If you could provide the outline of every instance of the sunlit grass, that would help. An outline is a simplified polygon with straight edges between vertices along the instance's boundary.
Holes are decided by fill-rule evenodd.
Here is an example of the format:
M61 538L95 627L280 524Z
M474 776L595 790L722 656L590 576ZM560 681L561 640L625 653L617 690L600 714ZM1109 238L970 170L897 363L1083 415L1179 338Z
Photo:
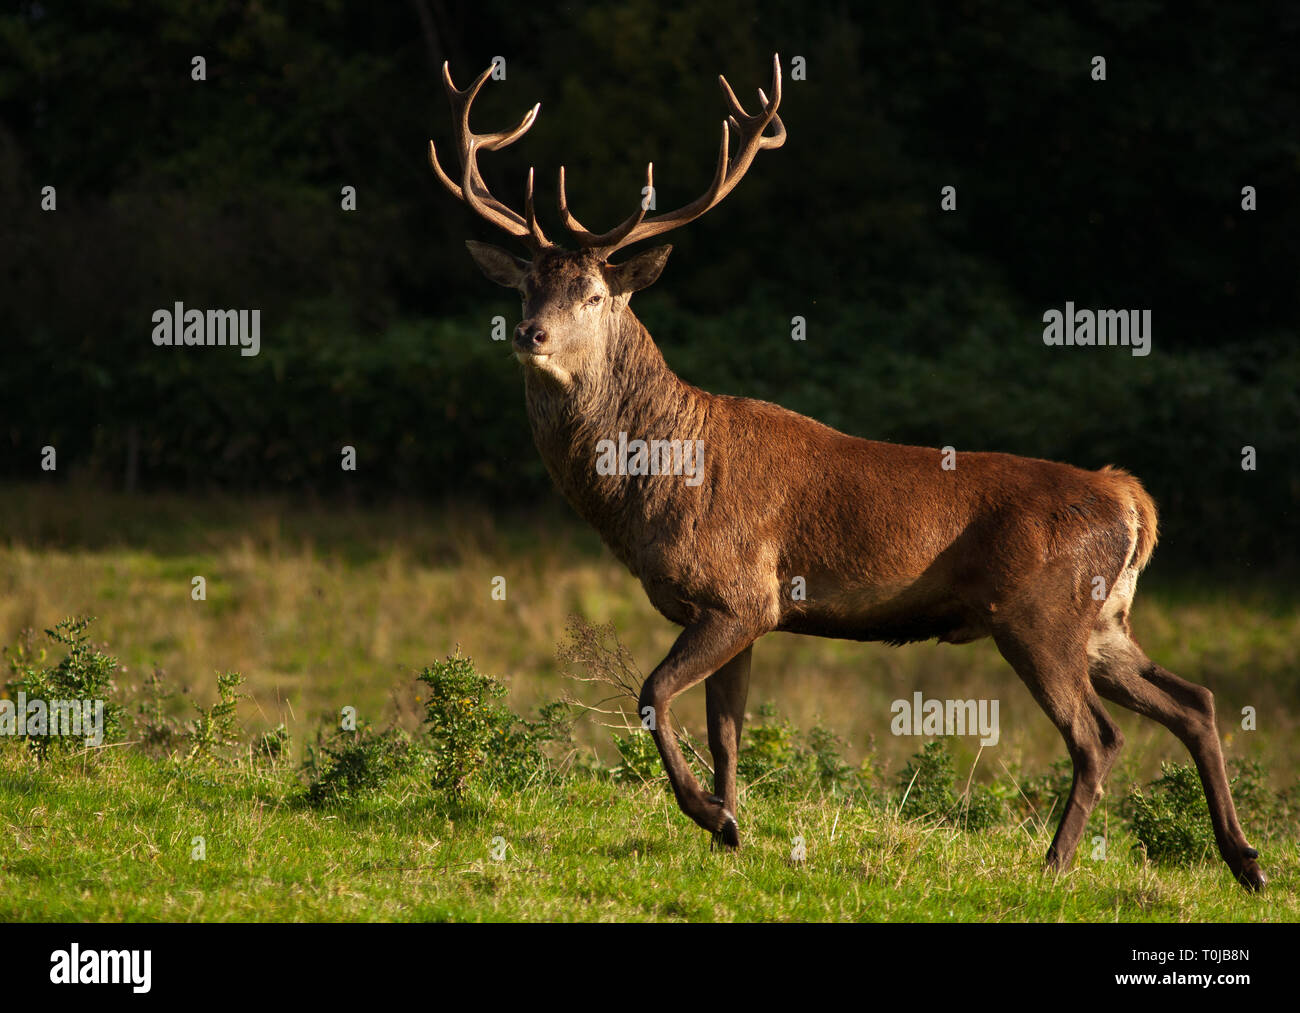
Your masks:
M682 816L659 784L641 789L585 778L513 792L475 791L460 804L447 803L416 778L401 778L371 799L320 811L295 803L292 771L175 768L120 749L83 772L75 761L40 769L18 749L0 751L0 828L7 838L0 920L225 920L878 921L1297 921L1300 903L1293 888L1300 859L1294 841L1262 841L1273 886L1262 895L1247 895L1217 860L1190 868L1153 867L1142 862L1128 837L1112 823L1105 860L1096 859L1085 841L1072 871L1058 880L1041 869L1051 830L1035 824L970 833L902 821L887 810L846 806L842 797L744 798L744 846L735 855L710 851L708 837ZM802 838L807 859L792 861L794 838Z

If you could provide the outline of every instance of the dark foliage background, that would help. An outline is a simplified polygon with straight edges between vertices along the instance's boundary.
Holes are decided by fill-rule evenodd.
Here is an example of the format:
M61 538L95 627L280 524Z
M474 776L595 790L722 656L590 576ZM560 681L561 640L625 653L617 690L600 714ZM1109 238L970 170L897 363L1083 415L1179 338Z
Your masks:
M1265 565L1294 559L1300 386L1297 186L1300 170L1295 54L1300 48L1300 6L1190 2L808 4L794 0L724 0L700 6L649 0L552 6L434 0L381 4L153 0L86 4L16 3L0 16L0 277L4 314L0 390L0 478L126 487L483 499L505 507L554 498L528 435L517 366L488 330L494 314L517 320L516 301L481 279L462 250L465 237L502 241L440 188L425 162L428 137L447 145L451 125L437 70L447 58L459 83L504 55L508 79L486 87L474 122L497 130L542 100L539 124L514 148L482 158L493 191L519 203L527 166L536 164L553 236L555 169L566 163L578 217L604 229L633 209L645 162L654 159L661 209L687 202L706 186L724 106L713 78L723 71L744 100L768 82L770 53L807 59L807 81L785 84L786 148L765 154L726 203L680 234L665 277L637 305L677 372L708 389L769 398L863 436L1125 466L1142 477L1163 507L1166 556ZM262 354L153 348L151 313L178 300L191 307L262 309ZM1083 307L1152 309L1154 353L1044 347L1042 313L1069 300ZM39 472L40 447L58 447L60 472ZM940 187L957 186L958 213L939 212ZM359 471L340 471L339 447L358 447ZM808 342L790 341L790 317L808 318ZM39 209L44 185L57 186L58 212ZM343 185L357 187L358 211L339 209ZM1241 447L1257 447L1259 470L1242 472ZM1242 186L1257 187L1259 210L1241 210ZM190 80L192 56L207 58L207 81ZM1107 57L1107 81L1088 77L1096 54Z

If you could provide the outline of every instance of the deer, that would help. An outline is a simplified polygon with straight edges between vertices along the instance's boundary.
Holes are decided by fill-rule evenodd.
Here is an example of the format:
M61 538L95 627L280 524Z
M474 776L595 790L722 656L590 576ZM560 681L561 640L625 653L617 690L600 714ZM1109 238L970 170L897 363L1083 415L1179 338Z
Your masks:
M659 279L672 246L661 245L613 262L620 250L698 220L732 192L761 151L783 147L781 59L773 55L771 98L758 88L759 111L749 114L722 75L718 78L727 107L713 178L702 195L675 210L650 215L654 162L647 166L642 201L623 222L605 233L590 232L574 217L559 168L558 211L574 249L547 240L536 215L533 168L528 171L522 213L490 194L476 156L512 145L535 124L540 102L512 129L487 134L470 131L470 109L492 69L461 91L443 64L444 85L451 105L459 172L452 178L429 141L429 163L443 186L476 214L526 247L531 260L474 239L465 245L487 279L519 293L523 307L511 348L522 367L527 416L536 447L557 489L640 583L654 608L682 631L641 687L639 700L678 806L724 850L739 848L737 768L755 641L773 631L896 645L927 641L962 644L989 637L1064 739L1073 769L1072 785L1045 861L1046 872L1065 873L1124 741L1102 702L1103 698L1164 725L1185 745L1199 770L1220 855L1248 891L1267 883L1234 810L1210 689L1181 678L1148 658L1131 633L1129 618L1137 580L1157 545L1157 506L1136 477L1110 464L1097 470L1002 453L963 452L945 469L941 450L857 438L769 402L707 392L678 378L630 306L631 296ZM667 719L673 699L701 682L705 684L708 745L715 769L711 794L693 776ZM622 439L658 450L659 464L675 465L664 445L701 447L701 481L684 481L680 469L635 459L624 469L597 468L600 443Z

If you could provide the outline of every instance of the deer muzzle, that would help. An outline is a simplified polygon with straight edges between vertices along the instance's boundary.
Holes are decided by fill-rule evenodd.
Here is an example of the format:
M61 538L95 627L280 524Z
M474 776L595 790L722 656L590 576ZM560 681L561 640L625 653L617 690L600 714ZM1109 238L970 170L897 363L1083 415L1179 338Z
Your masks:
M537 357L543 361L549 357L550 350L547 333L535 320L529 319L521 322L515 329L513 342L517 357L522 361L526 361L531 357Z

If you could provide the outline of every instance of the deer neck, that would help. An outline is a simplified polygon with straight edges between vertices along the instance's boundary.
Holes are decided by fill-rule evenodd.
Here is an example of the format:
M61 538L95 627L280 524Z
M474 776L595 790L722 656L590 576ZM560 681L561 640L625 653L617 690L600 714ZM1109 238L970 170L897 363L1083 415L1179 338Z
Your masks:
M680 496L690 492L681 478L599 474L597 464L600 441L669 440L691 441L704 440L707 394L681 380L667 364L647 330L628 309L611 334L607 371L595 380L575 377L572 386L564 388L532 369L526 372L527 409L534 440L545 464L560 491L624 562L633 568L631 540L637 522L662 513Z

